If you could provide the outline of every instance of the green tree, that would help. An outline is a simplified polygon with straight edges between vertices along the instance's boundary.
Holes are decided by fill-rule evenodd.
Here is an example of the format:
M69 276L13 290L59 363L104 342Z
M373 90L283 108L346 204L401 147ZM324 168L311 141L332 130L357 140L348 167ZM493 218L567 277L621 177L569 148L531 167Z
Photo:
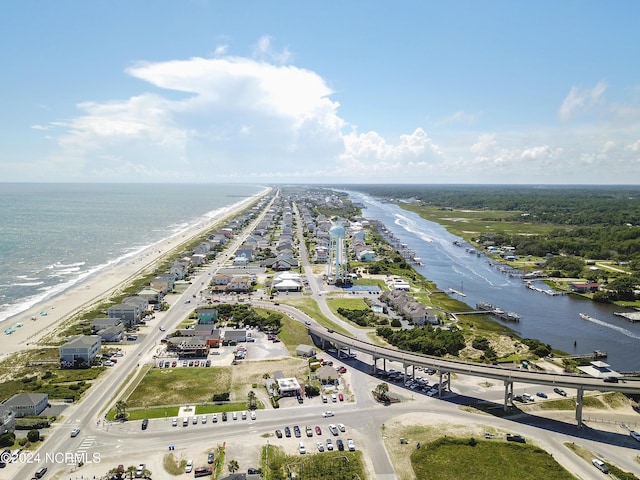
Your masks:
M389 387L388 383L384 382L378 384L375 389L375 392L377 396L380 400L385 401L389 400L388 391L389 393Z
M39 441L40 435L38 430L34 429L31 429L27 434L27 438L29 442L34 443L38 441Z
M253 410L257 408L257 397L256 393L252 390L250 390L248 394L248 409Z

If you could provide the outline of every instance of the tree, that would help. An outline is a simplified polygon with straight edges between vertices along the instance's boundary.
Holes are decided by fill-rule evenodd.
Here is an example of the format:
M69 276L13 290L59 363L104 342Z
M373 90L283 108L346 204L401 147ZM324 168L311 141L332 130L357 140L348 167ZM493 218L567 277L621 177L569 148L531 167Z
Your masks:
M116 411L117 409L116 419L126 419L126 410L128 406L126 402L123 400L119 400L115 405Z
M375 392L377 396L380 400L385 401L389 400L388 391L389 393L389 385L385 382L381 382L383 383L378 384L375 389Z
M36 429L31 429L27 434L27 440L32 443L39 441L40 435L38 430Z
M239 465L237 460L233 459L229 461L228 465L228 469L230 473L235 473L238 469L239 471Z
M257 397L256 393L252 390L248 392L248 408L251 410L255 410L257 407Z

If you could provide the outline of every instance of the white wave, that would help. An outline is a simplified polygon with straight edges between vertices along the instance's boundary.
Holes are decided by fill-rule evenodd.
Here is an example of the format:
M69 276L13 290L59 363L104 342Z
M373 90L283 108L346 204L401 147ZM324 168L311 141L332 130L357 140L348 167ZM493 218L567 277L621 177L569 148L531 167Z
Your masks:
M598 319L591 317L584 319L591 322L602 326L619 332L628 337L636 339L640 339L640 335L635 334L627 329L614 325L608 323Z
M80 271L80 267L78 266L79 267L74 267L63 269L57 270L49 276L53 277L58 276L68 275L76 273Z
M44 281L38 281L34 282L25 282L15 283L11 285L13 286L36 286L44 284Z
M420 229L416 227L416 223L408 218L401 215L396 214L397 219L393 222L397 225L401 227L408 232L413 234L417 236L422 240L428 243L432 243L433 239Z
M21 280L32 281L36 281L40 279L37 277L30 277L26 275L17 275L16 278Z
M80 267L86 264L87 263L83 261L81 262L77 262L69 264L63 264L59 262L57 262L51 266L52 268L59 269L64 269Z

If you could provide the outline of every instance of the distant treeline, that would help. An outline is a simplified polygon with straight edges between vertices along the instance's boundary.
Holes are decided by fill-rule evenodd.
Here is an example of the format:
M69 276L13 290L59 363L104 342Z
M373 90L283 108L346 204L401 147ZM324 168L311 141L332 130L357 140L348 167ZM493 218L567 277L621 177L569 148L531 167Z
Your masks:
M561 225L584 226L611 226L640 225L640 186L511 186L459 185L355 185L343 187L348 190L360 191L376 197L392 199L416 199L427 205L457 209L514 211L513 221L522 221L521 213L527 213L527 222Z
M502 221L526 224L531 223L553 225L559 227L544 235L495 234L491 239L495 244L515 246L520 255L544 256L549 253L556 255L566 255L592 259L627 261L634 270L640 269L640 187L630 186L513 186L371 185L358 185L346 187L380 198L418 201L424 205L442 208L513 212L513 217Z

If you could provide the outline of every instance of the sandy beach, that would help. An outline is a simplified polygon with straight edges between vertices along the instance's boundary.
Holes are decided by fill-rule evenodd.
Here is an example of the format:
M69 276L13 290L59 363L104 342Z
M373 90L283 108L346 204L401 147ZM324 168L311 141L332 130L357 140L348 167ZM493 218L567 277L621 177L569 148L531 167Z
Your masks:
M228 219L236 215L257 199L267 194L268 189L259 194L241 201L219 216L201 222L179 235L167 238L143 251L135 258L130 258L99 272L58 295L37 304L25 311L2 322L3 329L16 324L23 324L8 335L4 333L0 347L0 361L6 360L12 353L31 348L37 348L39 341L44 337L53 333L65 320L100 301L107 298L118 289L151 268L159 261L193 239L219 226ZM46 311L46 316L40 313Z

